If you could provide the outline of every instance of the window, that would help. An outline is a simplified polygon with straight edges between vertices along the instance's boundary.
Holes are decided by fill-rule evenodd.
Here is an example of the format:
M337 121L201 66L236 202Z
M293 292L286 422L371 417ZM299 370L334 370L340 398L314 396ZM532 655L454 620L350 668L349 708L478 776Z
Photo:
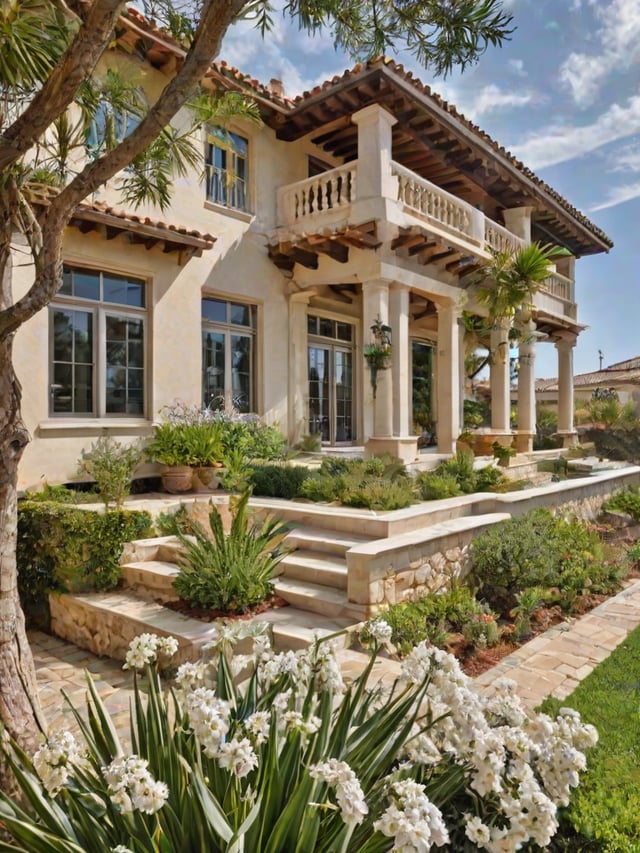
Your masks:
M202 301L202 389L204 405L213 408L234 408L243 413L254 411L255 341L257 310L256 306L204 297Z
M126 415L145 416L145 362L146 286L144 281L125 276L87 269L64 266L63 284L50 309L50 413L55 416L82 416L93 417Z
M205 163L207 200L222 205L242 211L248 211L248 140L238 135L218 129L210 131L207 138Z

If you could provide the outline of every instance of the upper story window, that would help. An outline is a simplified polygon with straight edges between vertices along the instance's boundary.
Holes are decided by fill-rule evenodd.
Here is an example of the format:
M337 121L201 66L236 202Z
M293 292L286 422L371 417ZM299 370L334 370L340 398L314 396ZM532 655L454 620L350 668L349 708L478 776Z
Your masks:
M64 266L62 286L50 308L50 415L67 417L145 416L146 282L131 277L77 267Z
M241 211L248 211L248 140L237 134L214 128L207 133L205 164L206 178L206 196L208 201Z

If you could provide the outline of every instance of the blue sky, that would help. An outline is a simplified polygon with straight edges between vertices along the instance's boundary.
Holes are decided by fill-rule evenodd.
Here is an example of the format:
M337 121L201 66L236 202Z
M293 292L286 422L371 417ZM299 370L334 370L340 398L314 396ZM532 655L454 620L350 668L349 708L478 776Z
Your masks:
M460 75L438 80L403 53L395 57L539 175L608 234L616 244L610 253L583 258L576 264L576 289L580 322L590 327L579 336L574 358L575 373L599 369L598 350L603 352L605 365L640 354L637 258L640 240L640 0L505 0L517 27L510 42L485 54L477 66ZM226 36L220 57L265 83L273 76L283 80L286 94L293 97L355 64L335 50L327 33L310 39L277 16L275 29L264 42L247 22L235 25ZM535 372L539 376L557 376L557 359L553 345L539 345Z

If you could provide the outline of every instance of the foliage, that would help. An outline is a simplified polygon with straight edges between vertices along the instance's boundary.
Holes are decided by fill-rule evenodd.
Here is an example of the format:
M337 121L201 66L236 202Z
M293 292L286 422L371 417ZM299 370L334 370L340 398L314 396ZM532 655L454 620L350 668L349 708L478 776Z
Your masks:
M575 410L575 419L577 423L593 422L609 429L613 428L623 430L639 430L640 422L637 416L635 401L631 400L625 403L621 403L617 396L597 396L584 403Z
M484 644L493 645L497 640L497 627L494 616L486 605L479 603L467 585L459 584L447 590L390 606L380 618L392 628L391 642L401 654L406 654L423 640L444 648L450 633L467 633L476 644L482 634L485 638ZM490 617L485 622L483 617Z
M470 549L474 578L480 594L499 612L508 613L517 603L517 594L532 587L545 588L547 601L555 601L570 610L577 596L584 592L608 592L618 588L622 567L605 559L603 546L596 531L579 521L557 518L545 509L539 509L495 525L473 539Z
M463 427L468 428L478 427L490 424L490 416L491 412L489 403L483 400L477 400L465 399L463 402Z
M250 482L254 470L241 447L229 447L223 455L223 468L220 473L220 477L221 483L224 489L235 492L244 492L250 489Z
M374 400L377 392L377 376L379 371L388 368L392 351L390 333L391 335L391 327L383 323L379 316L370 327L373 337L373 341L366 344L363 349L363 354L370 372L370 378Z
M155 531L158 536L176 536L180 533L187 535L194 535L194 520L185 505L181 504L179 508L174 512L162 512L157 515L154 520L154 527Z
M435 469L437 474L448 474L454 477L463 493L470 493L475 491L476 478L474 468L474 456L473 452L466 450L458 450L454 456L443 462Z
M97 495L93 489L88 491L68 487L64 485L50 484L45 481L42 489L35 491L28 490L25 494L25 500L39 502L53 502L71 504L95 503Z
M498 464L502 466L508 466L510 459L514 457L517 452L515 447L511 446L506 446L495 440L492 445L493 456L498 460Z
M636 853L640 836L640 788L638 784L639 749L638 724L638 685L640 681L640 628L636 630L584 679L570 696L562 700L562 705L577 709L586 720L598 727L599 742L589 757L589 766L579 791L569 807L561 813L561 825L557 841L551 850L596 850L602 853ZM543 710L552 714L557 711L560 701L550 698L543 703Z
M331 502L338 501L346 505L381 510L390 510L409 506L415 500L413 484L403 464L380 458L364 459L336 457L324 457L318 470L310 474L302 484L300 492L301 496L310 500Z
M142 458L142 451L138 445L124 445L109 436L102 436L92 444L90 450L84 451L78 465L78 476L86 475L95 481L95 489L107 508L112 501L118 507L123 505L125 499L130 492L133 475Z
M248 506L249 493L245 492L231 507L232 519L229 535L225 535L221 515L213 504L209 518L213 540L197 522L193 521L193 538L177 532L184 550L179 559L180 572L174 582L175 591L194 606L213 609L226 613L243 613L266 600L272 590L272 581L276 567L286 554L281 542L288 531L286 524L268 517L259 522L252 518Z
M416 478L416 482L420 497L424 500L439 500L458 496L463 493L454 474L425 471L418 474Z
M570 253L565 249L551 244L543 245L535 242L519 248L514 252L506 250L492 252L492 259L474 275L474 281L477 285L477 300L487 308L490 320L511 319L522 306L530 306L534 295L550 275L551 266L557 258L566 256Z
M498 683L492 699L477 694L452 657L421 643L403 662L399 680L384 688L372 674L388 626L372 625L373 650L364 671L345 684L331 644L324 642L302 652L272 653L263 627L239 624L218 629L210 660L180 666L174 690L163 692L156 664L177 648L177 641L145 634L132 642L125 666L145 671L148 697L143 697L139 676L135 675L130 730L121 744L113 722L89 678L88 723L78 709L73 712L84 742L81 746L69 732L56 733L31 758L14 746L5 747L25 798L22 806L0 793L0 818L14 842L0 841L0 851L35 853L95 851L210 851L214 853L297 853L341 851L373 853L404 849L427 850L434 846L463 851L485 846L510 852L527 843L546 848L557 827L556 809L568 800L598 734L575 714L561 714L556 722L545 716L528 714L506 682ZM239 688L229 658L236 640L253 635L255 647L251 677Z
M146 444L144 452L149 461L155 462L168 467L172 467L184 465L189 466L195 464L195 459L189 447L188 436L189 425L166 422L154 426L154 437Z
M603 509L625 513L629 515L636 521L640 521L640 487L626 487L613 494L611 498L603 504Z
M493 465L486 465L475 471L475 491L479 492L488 491L496 491L503 487L510 487L512 483L498 468Z
M58 591L78 592L111 589L118 583L121 575L119 561L124 543L149 535L151 528L150 517L146 512L117 510L102 513L69 506L62 503L22 501L19 506L17 555L19 588L22 603L28 613L39 610L48 593Z
M311 475L306 467L299 465L277 464L257 465L251 475L251 483L253 494L278 498L293 499L299 496L303 482Z

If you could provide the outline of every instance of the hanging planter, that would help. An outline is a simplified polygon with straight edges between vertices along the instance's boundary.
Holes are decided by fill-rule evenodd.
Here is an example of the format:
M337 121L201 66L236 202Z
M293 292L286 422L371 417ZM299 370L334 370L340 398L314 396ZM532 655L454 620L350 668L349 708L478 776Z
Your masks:
M386 369L390 366L391 350L391 327L383 323L379 317L378 317L370 328L373 336L373 341L365 346L363 351L370 373L370 378L374 399L376 399L378 371Z

